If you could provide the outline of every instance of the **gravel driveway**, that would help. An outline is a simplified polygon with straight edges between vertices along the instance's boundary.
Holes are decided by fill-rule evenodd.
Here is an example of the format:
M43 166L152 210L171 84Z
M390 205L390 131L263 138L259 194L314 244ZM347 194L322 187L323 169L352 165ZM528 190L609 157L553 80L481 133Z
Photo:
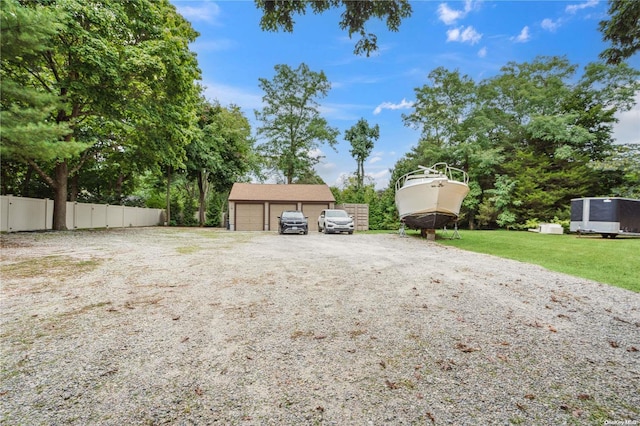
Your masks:
M338 425L637 424L640 419L640 294L545 270L540 267L469 252L395 234L305 235L230 232L210 229L144 228L138 229L2 235L1 370L0 380L1 422L7 425L126 425L137 424Z

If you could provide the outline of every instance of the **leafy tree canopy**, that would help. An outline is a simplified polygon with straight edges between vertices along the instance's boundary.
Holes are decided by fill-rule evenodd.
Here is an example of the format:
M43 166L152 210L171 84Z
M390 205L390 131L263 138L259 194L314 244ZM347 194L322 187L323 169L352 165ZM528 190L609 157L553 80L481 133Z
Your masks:
M287 65L275 65L276 74L271 81L260 77L259 85L264 91L263 101L265 105L261 111L255 111L256 118L263 123L257 130L257 134L267 140L257 147L264 160L268 169L282 172L288 184L307 175L320 158L313 153L323 142L334 148L339 130L329 126L327 120L320 115L318 99L325 97L331 86L324 72L313 72L304 63L293 69Z
M357 165L357 170L356 174L357 182L359 188L363 186L364 174L364 163L371 153L374 147L374 141L379 138L379 127L377 124L371 128L365 118L361 118L357 123L345 132L345 140L349 141L352 147L350 151L351 155L356 159Z
M69 143L62 147L55 142L71 133L68 123L55 121L52 117L63 105L56 93L40 90L32 84L30 76L20 72L21 67L33 62L39 62L41 57L51 48L53 38L63 27L62 23L63 15L57 10L43 7L27 8L22 6L15 0L5 0L0 5L0 21L2 61L0 72L2 87L0 94L0 121L2 125L0 131L1 138L0 153L3 158L13 158L19 160L37 159L47 161L59 158L66 158L76 155L88 147L81 143Z
M3 113L12 114L12 130L20 130L19 115L35 117L33 125L48 129L49 135L26 140L26 135L6 133L14 142L5 153L13 159L27 162L54 191L54 229L65 229L68 179L79 171L93 152L93 158L105 160L96 153L102 146L111 151L116 144L119 151L130 153L130 162L141 161L147 166L160 162L176 165L184 156L184 145L191 139L195 122L194 107L199 92L194 83L200 76L195 56L187 47L198 35L168 1L131 0L126 2L114 0L82 0L36 1L21 3L10 0L2 2L3 20L3 40L2 73L13 81L9 95L14 101L12 108L3 100ZM17 42L4 52L5 36Z
M199 194L199 206L200 226L204 225L205 221L206 200L211 186L214 191L225 193L230 190L233 183L244 176L252 167L255 163L253 152L253 142L249 123L238 106L223 107L217 103L210 103L202 98L199 110L199 133L186 148L187 157L186 164L187 177L196 180Z
M599 28L603 35L603 40L611 42L611 47L607 48L601 53L601 57L611 64L617 64L632 56L636 52L640 49L640 2L636 0L609 0L609 19L600 22Z
M376 35L366 30L366 23L372 18L377 18L386 21L387 28L392 31L398 31L402 20L411 16L412 9L408 0L363 1L343 0L255 0L257 8L263 10L263 15L260 22L261 29L268 31L274 31L283 30L287 32L292 32L295 24L294 15L304 15L309 8L316 14L320 14L330 9L344 9L339 24L341 30L347 30L349 37L356 33L360 35L360 39L356 44L354 50L355 55L364 53L368 56L378 48Z
M533 218L550 220L555 216L566 215L570 199L578 196L616 195L622 182L614 180L592 164L614 164L611 155L613 142L612 131L616 113L628 110L633 106L635 94L640 90L640 72L625 65L589 64L581 77L576 77L577 67L563 57L539 57L531 62L506 64L497 76L477 83L456 71L438 68L428 75L431 83L415 89L416 101L413 112L404 116L405 123L422 130L422 138L416 147L397 163L392 178L392 185L399 176L416 168L418 164L427 165L442 161L467 170L471 178L470 193L465 200L463 212L469 225L497 223L501 226L515 226ZM625 164L622 152L618 151L617 164Z

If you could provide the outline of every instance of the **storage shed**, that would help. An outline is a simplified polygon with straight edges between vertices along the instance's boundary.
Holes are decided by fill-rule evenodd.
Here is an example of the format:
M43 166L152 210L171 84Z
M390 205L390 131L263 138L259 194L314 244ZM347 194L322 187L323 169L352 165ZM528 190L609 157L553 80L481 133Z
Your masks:
M317 219L322 209L335 208L335 198L326 184L321 185L303 184L269 184L235 183L229 195L229 229L240 231L264 231L269 230L276 231L278 227L278 216L285 210L301 210L309 220L309 231L317 231Z

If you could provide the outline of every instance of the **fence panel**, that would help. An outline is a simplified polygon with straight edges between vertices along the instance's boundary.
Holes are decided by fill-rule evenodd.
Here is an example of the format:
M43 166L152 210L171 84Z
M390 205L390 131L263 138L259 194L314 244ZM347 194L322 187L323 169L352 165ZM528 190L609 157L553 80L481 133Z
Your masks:
M125 206L113 205L109 205L107 209L107 218L106 223L107 227L111 228L120 227L124 227L124 212L126 208Z
M340 204L336 205L336 208L345 210L351 216L353 216L355 229L357 231L365 231L369 229L369 204L360 204L348 203L346 204Z
M2 196L0 212L1 216L0 223L0 231L5 232L34 231L34 230L51 229L53 210L53 200L45 199L38 199L9 196Z
M137 226L156 226L162 224L163 209L154 209L85 203L67 202L66 223L68 229L111 228ZM54 200L9 196L0 196L0 232L32 231L52 229Z
M86 203L67 203L67 208L71 207L74 211L73 216L73 228L68 229L81 229L104 228L108 225L106 220L107 216L106 211L107 205L92 204Z

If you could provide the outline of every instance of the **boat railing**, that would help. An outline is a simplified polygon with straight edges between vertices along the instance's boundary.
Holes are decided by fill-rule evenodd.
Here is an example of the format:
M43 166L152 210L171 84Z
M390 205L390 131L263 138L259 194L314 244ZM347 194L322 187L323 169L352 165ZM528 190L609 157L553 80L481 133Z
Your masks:
M421 166L416 170L407 173L398 179L395 186L396 191L403 187L407 181L412 180L439 178L446 178L449 180L462 182L467 185L469 181L469 176L464 170L450 166L446 163L442 162L441 163L437 163L430 167Z

